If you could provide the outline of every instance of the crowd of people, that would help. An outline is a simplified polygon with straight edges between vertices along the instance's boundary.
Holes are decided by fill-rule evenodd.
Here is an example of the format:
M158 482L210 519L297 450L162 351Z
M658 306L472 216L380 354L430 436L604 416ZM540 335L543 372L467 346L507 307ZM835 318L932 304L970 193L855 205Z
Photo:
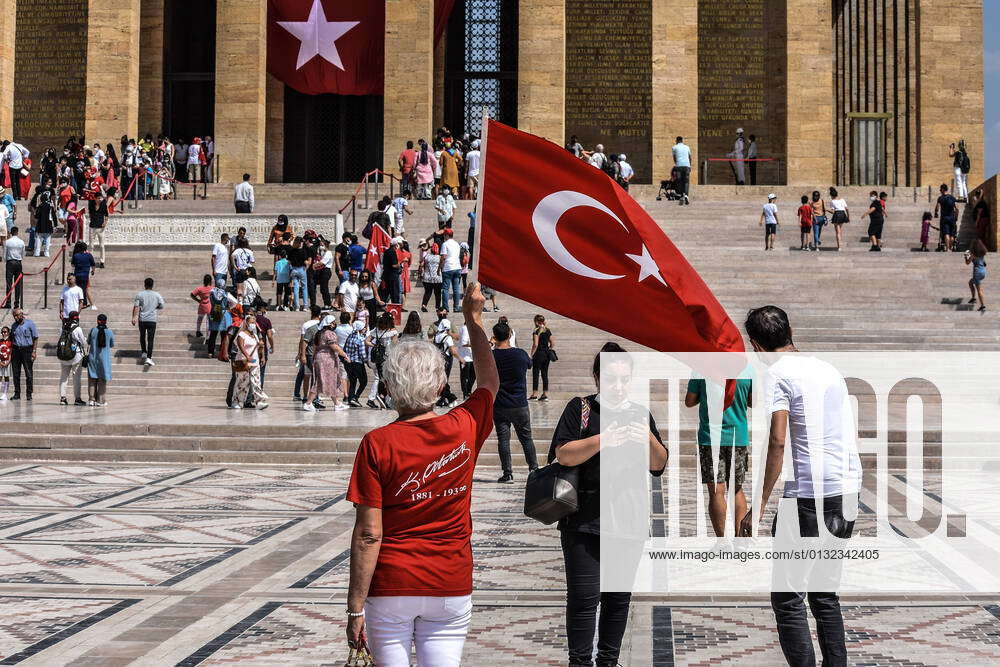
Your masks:
M440 127L430 142L422 138L415 145L413 141L407 141L405 149L399 154L397 161L401 177L401 192L422 200L433 199L445 190L459 199L475 199L478 193L481 162L480 140L468 134L456 138L446 127Z

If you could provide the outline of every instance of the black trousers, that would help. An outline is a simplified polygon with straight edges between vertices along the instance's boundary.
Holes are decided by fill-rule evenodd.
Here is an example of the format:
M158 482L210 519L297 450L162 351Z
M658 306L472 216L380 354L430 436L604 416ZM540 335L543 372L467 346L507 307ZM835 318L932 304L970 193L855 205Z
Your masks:
M241 213L248 214L252 212L249 201L235 201L235 213Z
M749 168L749 176L751 185L756 185L757 181L757 161L748 161L747 164Z
M476 376L474 366L472 363L467 363L460 369L460 382L463 398L468 398L472 393L476 380Z
M440 406L448 404L457 399L450 387L450 373L453 365L454 357L449 354L445 359L445 383L440 393L438 404Z
M440 308L441 302L442 282L433 283L423 282L424 294L421 306L426 307L432 295L434 296L435 308L436 309Z
M791 667L812 667L816 662L804 601L807 599L814 618L824 667L845 667L848 663L843 619L838 596L835 592L812 592L808 593L784 592L773 592L771 596L772 609L775 615L779 640L785 659ZM825 525L835 537L849 538L853 531L854 522L845 520L843 513L843 499L839 496L824 498L823 516ZM797 502L801 537L818 537L818 525L815 499L801 497ZM777 516L772 531L776 532Z
M142 353L146 354L148 358L152 358L156 326L156 322L148 322L138 321L140 345L140 349Z
M593 641L596 627L598 635L596 666L601 667L611 667L617 665L623 637L627 624L631 594L626 592L600 592L600 535L567 531L560 531L567 583L566 627L569 650L569 666L592 666ZM600 604L600 619L596 618Z
M686 197L689 193L690 172L691 168L690 167L676 167L678 174L678 192Z
M5 296L10 293L15 280L22 272L22 264L20 260L8 260L5 269L6 285ZM16 308L23 307L23 278L14 290L11 299L6 298L2 307L9 308Z
M510 433L513 426L524 453L530 471L538 467L535 447L532 437L529 407L525 406L517 408L494 408L494 414L493 418L498 440L498 448L502 469L505 474L512 473L512 462L510 448Z
M310 303L316 303L316 292L318 287L323 299L324 307L329 309L332 305L331 295L329 284L332 277L332 271L328 267L318 271L314 271L309 293Z
M14 390L14 395L19 396L21 392L21 374L23 369L25 376L25 387L27 396L31 398L33 391L33 371L32 346L14 346L12 352L12 359Z
M547 393L549 386L548 372L550 361L547 349L536 353L532 360L532 392L537 391L539 384L539 379L541 376L542 386L542 392Z
M401 295L401 282L399 274L385 274L383 277L388 288L388 303L398 304L402 302Z
M367 386L368 380L365 364L361 362L347 362L346 369L349 381L348 400L359 400L362 393Z
M220 331L214 329L210 329L208 338L206 342L206 348L209 355L213 357L215 356L215 349L216 341L220 332Z

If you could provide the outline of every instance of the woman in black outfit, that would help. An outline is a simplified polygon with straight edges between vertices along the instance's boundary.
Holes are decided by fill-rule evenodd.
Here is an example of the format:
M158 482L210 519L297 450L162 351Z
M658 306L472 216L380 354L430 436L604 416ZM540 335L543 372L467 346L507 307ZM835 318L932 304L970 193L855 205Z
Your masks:
M534 317L535 328L533 332L530 356L532 360L532 393L527 400L548 401L547 393L549 386L548 371L551 360L551 351L555 351L555 346L551 331L546 325L544 316L539 314ZM542 382L542 393L540 397L537 396L540 375Z
M602 406L597 400L597 393L581 398L574 398L567 404L556 427L548 456L549 463L555 460L565 466L579 466L579 506L577 511L559 521L567 582L566 625L570 666L592 666L593 640L596 626L598 630L597 667L613 667L617 664L629 613L630 592L600 592L600 460L601 436L600 415ZM622 423L642 422L648 416L650 474L661 476L667 464L667 451L661 440L654 421L646 408L626 402L632 368L631 359L611 362L605 370L606 379L613 378L614 385L606 388L603 398L613 397L616 408L605 404L604 411L620 414ZM592 369L594 379L600 392L601 370L599 352L595 357ZM617 343L605 343L601 352L625 352ZM596 622L598 604L600 604L600 622Z

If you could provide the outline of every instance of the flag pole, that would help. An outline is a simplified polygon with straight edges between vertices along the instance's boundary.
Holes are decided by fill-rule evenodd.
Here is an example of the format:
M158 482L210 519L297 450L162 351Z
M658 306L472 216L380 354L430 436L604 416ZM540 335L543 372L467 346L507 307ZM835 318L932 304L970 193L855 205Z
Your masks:
M480 142L481 146L480 175L475 208L476 222L474 231L473 244L472 266L469 278L470 282L477 282L483 225L482 212L483 195L486 183L487 151L487 141L489 114L488 108L484 106L482 113L482 129Z

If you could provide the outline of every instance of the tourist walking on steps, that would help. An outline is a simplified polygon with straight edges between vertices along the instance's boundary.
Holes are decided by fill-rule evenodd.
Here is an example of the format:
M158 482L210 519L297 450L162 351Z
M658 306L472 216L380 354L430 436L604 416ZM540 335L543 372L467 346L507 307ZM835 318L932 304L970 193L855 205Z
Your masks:
M78 241L73 248L71 262L76 283L84 291L85 301L85 307L89 306L91 310L96 310L96 305L93 298L91 287L91 279L96 267L96 262L93 256L88 249L88 245L82 241Z
M532 364L530 357L523 349L511 346L510 339L511 329L506 323L499 323L493 326L493 339L495 343L493 354L497 368L500 384L494 403L494 414L493 418L498 440L498 450L503 474L496 482L504 484L514 484L513 468L510 447L510 433L512 426L522 447L529 474L538 467L535 446L532 438L530 413L527 400L526 375Z
M195 337L199 338L203 336L202 329L202 325L206 318L210 315L212 307L210 297L212 290L212 276L206 273L203 277L203 285L194 289L190 294L190 298L197 303L197 315L195 331Z
M215 358L215 346L221 332L225 338L225 333L232 324L230 309L238 303L234 296L225 289L225 279L217 279L215 288L209 293L209 302L208 325L209 335L205 345L209 357Z
M811 249L809 243L812 229L813 219L813 210L809 202L808 196L804 195L801 198L801 205L797 211L800 224L800 251L807 251Z
M973 243L971 248L965 252L965 263L973 266L972 276L969 282L971 297L968 304L975 304L978 296L979 307L977 311L986 312L986 307L983 292L983 288L982 284L987 275L986 264L985 258L987 253L987 249L984 243L980 239L976 239Z
M61 293L59 308L59 313L60 319L64 320L69 317L69 313L75 312L79 313L84 302L84 294L82 289L76 285L75 276L72 272L66 274L66 283Z
M850 215L847 203L844 199L840 197L836 188L830 186L829 191L829 196L831 197L830 208L833 212L831 221L834 226L838 251L842 251L843 237L843 225L850 222Z
M675 144L672 149L673 162L678 174L678 181L676 185L677 191L680 194L679 205L689 205L689 189L691 166L692 153L690 147L684 143L683 137L677 135Z
M311 383L302 407L306 412L316 412L315 401L319 401L321 396L326 396L334 400L334 411L348 410L348 406L343 400L341 364L348 362L348 357L339 344L335 329L336 319L331 315L327 315L316 330L313 338Z
M458 312L462 297L461 277L462 261L462 250L459 242L455 241L452 228L445 228L444 233L445 240L441 248L442 276L443 285L442 292L442 307L448 308L450 294L454 312Z
M940 194L935 205L934 218L940 217L940 240L937 251L957 251L957 230L958 208L955 197L949 194L948 184L940 184Z
M532 344L530 354L532 365L532 392L528 400L548 401L549 380L548 373L550 363L556 359L555 341L543 315L537 314L534 318L534 329L532 335ZM542 394L538 397L539 379L541 377ZM499 321L506 323L507 319L502 316ZM512 346L517 343L512 339Z
M813 242L810 250L817 251L821 248L821 237L822 229L828 221L826 204L818 190L812 192L811 204L813 219L812 224Z
M30 319L26 318L22 309L18 307L13 310L13 324L11 332L12 348L12 365L14 385L14 393L11 400L20 400L21 394L21 374L23 369L25 375L26 400L31 402L33 391L33 365L37 357L38 330L34 322Z
M440 390L440 395L437 403L438 407L453 407L457 402L457 398L450 388L450 373L455 360L462 364L451 330L451 321L443 316L448 312L442 307L438 312L439 320L436 326L436 331L433 340L444 360L444 383Z
M3 326L0 330L0 403L8 401L8 394L10 389L11 379L11 367L13 352L13 343L11 339L11 329L7 326Z
M920 241L921 245L920 250L922 252L929 252L928 246L930 238L930 229L933 228L938 229L932 225L933 215L930 211L925 211L923 214L921 224Z
M153 366L154 341L157 322L158 311L165 307L164 299L159 293L153 290L154 282L153 278L145 278L144 283L144 290L135 295L132 316L132 326L138 325L140 343L141 357L145 366Z
M469 335L468 327L464 324L459 331L458 349L460 361L462 362L460 369L460 386L463 400L467 400L473 392L476 381Z
M82 363L87 344L87 339L79 324L79 312L75 310L67 314L63 322L62 331L57 347L57 356L60 362L60 405L69 405L67 394L68 384L72 379L75 399L75 405L82 406L87 404L82 400L81 387Z
M949 156L953 159L955 195L958 201L963 202L967 201L968 195L968 187L967 185L968 175L971 170L971 161L968 155L965 140L959 140L957 148L954 143L950 144L949 149Z
M25 254L25 243L18 235L18 227L14 226L10 228L10 234L4 243L3 250L3 258L5 265L6 288L2 308L19 308L23 306L23 278L19 279L22 273L22 264Z
M398 338L398 331L395 327L392 315L387 312L381 312L375 321L375 326L370 329L366 342L369 348L369 354L375 372L370 386L367 407L375 409L389 408L387 401L388 396L383 379L383 367L385 359Z
M882 202L877 191L871 191L869 207L866 212L861 215L862 221L865 217L869 218L868 236L871 244L870 251L877 252L881 252L882 248L881 241L885 219L885 215Z
M352 536L347 611L347 639L352 647L369 647L379 667L408 667L414 643L418 665L459 666L472 614L473 558L469 545L472 533L470 506L475 465L483 445L492 428L492 406L499 382L481 319L482 297L475 283L466 294L463 305L480 386L467 403L441 416L434 413L434 405L444 374L441 354L426 342L410 341L396 345L386 359L384 381L400 417L388 425L369 432L360 444L346 499L355 505L356 518ZM443 460L466 461L447 476L430 475L418 490L407 480L411 470L423 470Z
M421 312L427 312L427 306L433 294L434 307L436 311L441 308L441 294L443 281L441 256L439 252L439 247L436 243L428 245L426 241L421 241L420 246L421 254L419 270L424 291L421 307Z
M430 200L432 197L432 188L434 184L435 174L438 171L439 165L434 153L430 148L425 141L421 140L420 145L420 151L416 159L415 172L417 187L417 199L424 200Z
M749 311L744 328L755 351L771 358L765 380L765 412L769 422L768 448L759 507L766 507L784 466L786 438L789 442L794 479L786 481L771 530L776 550L791 552L805 548L802 538L820 538L819 523L825 524L824 540L811 540L810 548L845 549L843 540L851 538L857 509L862 473L855 436L856 432L850 395L844 378L830 363L799 353L792 340L792 330L785 312L771 305ZM815 620L824 665L847 666L848 660L842 611L836 590L842 564L838 561L822 564L798 563L793 567L775 562L771 598L779 642L787 663L797 667L817 664L805 604L806 597ZM752 537L756 528L753 514L749 511L741 522L739 536ZM820 586L831 592L814 591L817 580Z
M366 324L362 321L356 321L350 325L352 330L342 347L348 358L346 365L349 384L347 396L348 407L361 407L360 397L368 382L366 367L368 360L368 347L366 343Z
M776 237L778 226L778 209L776 203L777 195L773 193L768 195L768 201L763 207L759 222L759 226L763 226L765 231L765 251L774 249L774 242Z
M549 462L557 461L564 466L577 467L579 500L577 511L560 520L558 526L560 532L567 586L566 623L569 665L594 666L595 630L597 635L597 666L612 667L617 664L628 619L631 593L625 592L600 592L600 447L618 444L626 439L648 441L650 475L661 476L667 464L667 450L647 409L627 402L632 370L632 359L617 357L602 369L600 352L625 352L616 343L606 343L594 358L591 374L602 398L599 403L597 394L571 399L564 409L555 429L548 457ZM649 422L647 433L629 433L630 426L601 433L601 411L622 414L621 423ZM601 387L603 369L605 381L612 381L612 385Z
M230 238L228 233L222 233L220 239L220 241L213 246L211 257L211 264L214 282L222 281L224 287L228 278L229 262L229 246Z
M90 330L88 337L88 405L100 407L105 407L107 403L106 396L107 384L112 378L111 350L115 347L115 339L113 331L107 325L107 315L102 313L97 317L97 325Z
M261 342L257 331L256 316L251 312L245 316L236 338L236 349L237 355L232 361L232 368L236 376L236 380L231 407L240 408L248 404L252 404L259 410L263 410L269 407L268 397L262 389L261 372Z

